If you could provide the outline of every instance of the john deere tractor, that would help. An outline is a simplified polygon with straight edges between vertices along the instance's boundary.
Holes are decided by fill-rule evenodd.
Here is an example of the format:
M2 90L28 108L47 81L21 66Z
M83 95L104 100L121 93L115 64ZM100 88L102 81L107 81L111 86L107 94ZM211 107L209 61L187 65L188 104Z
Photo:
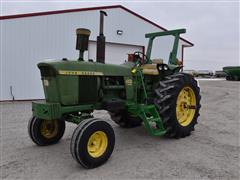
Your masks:
M96 63L92 60L84 61L84 53L88 48L90 30L81 28L76 30L77 38L76 49L80 51L78 60L69 60L65 58L61 60L49 62L42 62L37 65L40 70L45 96L45 102L32 102L32 111L33 115L29 122L28 128L30 136L33 142L40 146L50 145L58 142L62 137L64 133L66 121L78 124L72 136L70 148L73 158L85 168L93 168L101 165L107 161L112 153L114 148L115 140L114 130L109 123L92 115L93 110L104 110L108 111L112 120L121 127L126 128L131 128L139 126L143 124L148 133L155 136L165 136L173 138L182 138L190 135L196 125L200 107L200 90L196 81L193 76L186 74L180 72L182 65L177 59L177 52L180 34L186 32L186 29L181 29L162 32L149 33L144 36L149 39L146 55L141 52L134 52L132 61L126 62L120 65L105 64L105 37L103 34L103 23L105 12L100 11L100 33L97 39L97 44ZM170 54L168 63L166 64L160 59L151 59L151 52L154 39L162 36L172 36L175 38L172 50Z

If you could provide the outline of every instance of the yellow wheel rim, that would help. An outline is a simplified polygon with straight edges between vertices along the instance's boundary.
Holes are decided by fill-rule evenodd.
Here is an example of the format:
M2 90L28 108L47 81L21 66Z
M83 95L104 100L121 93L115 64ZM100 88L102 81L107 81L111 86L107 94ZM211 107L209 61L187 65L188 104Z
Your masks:
M192 121L194 117L196 110L196 97L194 92L192 88L190 87L184 87L180 92L177 98L176 107L176 113L177 119L180 125L183 126L188 126Z
M106 133L102 131L97 131L93 133L90 137L88 141L87 148L87 150L90 156L94 157L92 158L97 158L104 154L105 150L106 151L108 144L108 139Z
M43 120L40 126L40 129L41 135L47 139L49 139L54 138L57 134L59 130L59 127L58 120Z

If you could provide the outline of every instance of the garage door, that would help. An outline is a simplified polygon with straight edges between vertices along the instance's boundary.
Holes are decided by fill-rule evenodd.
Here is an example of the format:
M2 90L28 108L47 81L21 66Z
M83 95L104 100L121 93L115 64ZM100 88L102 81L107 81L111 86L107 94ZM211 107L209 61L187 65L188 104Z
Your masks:
M143 46L127 45L123 44L111 43L106 43L105 61L106 63L115 64L121 64L128 60L128 54L133 53L136 51L140 51L143 52ZM88 59L93 59L95 62L96 58L96 42L94 41L90 41L89 46L89 50L88 54L86 53Z

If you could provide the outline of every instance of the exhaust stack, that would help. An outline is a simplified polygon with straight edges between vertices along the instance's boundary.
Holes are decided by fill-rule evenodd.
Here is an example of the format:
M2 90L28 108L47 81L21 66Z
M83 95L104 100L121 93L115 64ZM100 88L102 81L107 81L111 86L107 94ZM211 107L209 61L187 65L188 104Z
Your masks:
M88 50L89 37L91 32L89 29L79 28L77 29L76 30L77 39L76 44L76 49L80 51L78 60L81 61L83 61L84 53L84 51Z
M105 37L103 33L104 25L104 16L107 16L107 13L104 11L100 11L100 25L99 36L97 36L97 48L96 57L96 61L100 63L105 63Z

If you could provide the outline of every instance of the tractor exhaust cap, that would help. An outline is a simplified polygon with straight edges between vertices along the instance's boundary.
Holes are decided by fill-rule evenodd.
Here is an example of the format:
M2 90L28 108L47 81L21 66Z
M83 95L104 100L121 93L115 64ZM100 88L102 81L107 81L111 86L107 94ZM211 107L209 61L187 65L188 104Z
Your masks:
M97 48L96 57L96 61L100 63L105 63L105 37L103 32L104 26L104 16L107 16L107 13L104 11L100 11L100 23L99 36L97 36Z
M89 37L91 32L89 29L79 28L77 29L76 30L77 39L76 44L76 49L80 51L78 60L81 61L83 61L84 53L84 51L88 50Z

